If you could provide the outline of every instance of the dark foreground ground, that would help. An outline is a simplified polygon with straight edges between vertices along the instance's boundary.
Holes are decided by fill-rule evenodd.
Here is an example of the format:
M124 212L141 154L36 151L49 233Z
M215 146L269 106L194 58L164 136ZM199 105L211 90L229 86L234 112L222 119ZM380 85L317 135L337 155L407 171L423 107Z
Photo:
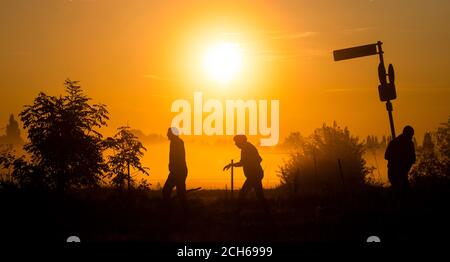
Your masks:
M70 192L63 198L53 193L35 193L4 189L0 191L0 210L1 242L34 241L44 242L49 241L64 242L68 236L77 235L85 242L137 241L160 242L230 242L239 241L277 243L341 242L364 243L369 235L377 235L385 242L399 242L424 243L444 241L450 234L450 192L445 190L413 190L408 199L398 205L392 198L388 189L383 188L369 187L364 192L342 195L310 195L288 196L277 190L267 190L266 194L273 213L272 218L267 217L251 194L248 198L246 210L237 217L234 212L234 203L224 191L216 190L190 192L188 196L191 212L187 218L180 210L176 199L171 213L164 211L159 191L135 191L130 193L104 189L89 191Z

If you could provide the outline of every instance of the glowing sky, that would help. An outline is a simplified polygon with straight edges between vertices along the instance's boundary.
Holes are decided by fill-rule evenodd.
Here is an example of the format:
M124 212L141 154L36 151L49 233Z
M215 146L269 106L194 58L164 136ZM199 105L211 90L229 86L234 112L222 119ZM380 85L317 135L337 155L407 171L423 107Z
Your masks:
M29 104L40 90L55 96L63 92L62 83L68 77L80 81L88 96L108 105L112 117L106 133L125 123L146 133L164 133L173 115L170 111L170 104L176 99L192 99L193 91L201 91L210 98L280 99L280 134L282 138L292 131L297 130L306 135L324 122L331 123L334 119L359 136L390 134L384 103L378 101L376 72L378 60L376 56L333 63L332 50L383 41L386 61L395 65L398 99L393 102L397 132L407 123L413 125L420 140L425 130L433 130L450 115L450 2L445 0L421 1L417 0L269 1L219 1L75 0L71 1L43 0L1 0L0 5L0 126L5 125L10 113L18 114L24 104ZM219 89L202 72L202 55L213 42L230 41L241 45L246 58L239 77L228 89Z

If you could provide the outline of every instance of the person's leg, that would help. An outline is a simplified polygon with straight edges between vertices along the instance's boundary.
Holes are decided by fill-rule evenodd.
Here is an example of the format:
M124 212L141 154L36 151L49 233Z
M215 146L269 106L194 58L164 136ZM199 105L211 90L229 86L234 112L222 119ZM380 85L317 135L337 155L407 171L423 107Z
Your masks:
M169 202L170 200L172 190L175 185L175 182L172 174L169 174L169 175L162 189L162 193L163 199L164 201Z
M244 200L246 196L249 191L253 187L250 180L248 179L246 179L240 191L239 190L238 201L238 206L236 212L239 213L241 212L241 210Z
M177 195L181 204L181 205L185 212L186 210L187 212L187 208L186 189L185 178L178 178L177 181L176 185Z
M402 192L404 193L408 193L409 188L409 184L408 177L409 169L403 169L402 171L401 178L401 182Z
M268 206L267 201L265 197L263 192L262 181L258 179L258 180L255 181L253 185L256 196L263 208L267 215L270 215L270 210Z
M397 166L392 166L388 171L388 175L390 180L392 191L392 198L395 210L399 212L402 210L404 203L403 199L405 194L404 189L405 191L405 186L407 183L407 176L401 167Z
M388 175L389 181L391 185L392 190L395 198L397 198L399 193L401 189L401 171L397 166L396 168L395 166L388 169Z
M397 187L396 176L397 175L394 167L388 167L388 179L391 185L391 188L395 191Z
M400 202L402 206L407 205L408 200L409 196L409 189L408 172L409 170L402 169L399 177L399 196Z
M165 221L168 222L171 217L171 213L172 209L171 206L171 194L172 190L175 185L172 174L169 174L169 175L162 189L162 196L163 198L161 210L164 217L166 217Z

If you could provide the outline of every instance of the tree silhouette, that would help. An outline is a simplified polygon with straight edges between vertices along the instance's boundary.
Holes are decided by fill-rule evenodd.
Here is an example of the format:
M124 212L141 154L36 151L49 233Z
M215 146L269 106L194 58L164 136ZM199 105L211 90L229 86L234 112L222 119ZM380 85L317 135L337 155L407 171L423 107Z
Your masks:
M108 112L105 105L88 103L91 99L84 95L78 82L67 79L64 84L66 92L65 96L49 96L42 92L38 94L32 105L27 105L19 115L24 127L28 132L28 138L30 142L23 147L31 156L31 166L41 172L31 172L20 170L20 166L27 169L30 165L22 159L23 163L18 163L17 177L22 180L27 176L42 176L39 180L44 181L47 186L63 192L68 188L77 188L97 185L106 166L104 162L102 151L102 136L96 129L106 125L108 117ZM37 180L35 177L27 180Z
M413 167L410 173L413 184L420 187L429 189L437 184L442 183L442 180L444 172L444 167L443 163L439 159L436 150L435 144L433 141L432 135L430 132L426 132L424 136L423 142L422 146L418 148L418 161Z
M445 169L444 171L446 175L450 177L450 118L449 116L447 123L442 123L441 125L436 132L436 134L437 144L436 142L438 154L440 158L441 159Z
M123 187L126 180L128 183L128 189L130 189L134 181L130 173L130 167L148 176L148 168L143 166L141 163L141 159L143 156L146 149L143 145L133 133L129 127L119 127L117 133L112 137L107 138L104 143L107 148L112 149L113 153L108 156L108 171L107 173L113 185L117 187ZM145 181L141 181L142 188L148 186Z
M448 122L443 124L433 133L429 132L425 133L422 146L418 148L418 153L417 162L413 167L411 171L411 179L415 186L429 188L440 186L450 185L450 117Z

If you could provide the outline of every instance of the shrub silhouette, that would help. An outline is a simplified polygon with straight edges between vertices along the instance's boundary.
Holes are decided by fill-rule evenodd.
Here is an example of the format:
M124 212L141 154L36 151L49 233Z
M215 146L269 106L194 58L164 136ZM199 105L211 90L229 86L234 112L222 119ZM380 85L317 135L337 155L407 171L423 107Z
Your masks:
M352 190L358 189L364 184L365 176L371 171L366 166L363 158L364 146L357 137L352 136L347 128L342 129L335 123L331 126L323 125L323 127L316 129L312 135L306 139L302 147L297 147L290 157L279 170L282 187L291 189L295 192L312 193L319 193L324 190L331 193L342 192L343 189ZM338 159L340 159L342 170L342 176L339 168Z

